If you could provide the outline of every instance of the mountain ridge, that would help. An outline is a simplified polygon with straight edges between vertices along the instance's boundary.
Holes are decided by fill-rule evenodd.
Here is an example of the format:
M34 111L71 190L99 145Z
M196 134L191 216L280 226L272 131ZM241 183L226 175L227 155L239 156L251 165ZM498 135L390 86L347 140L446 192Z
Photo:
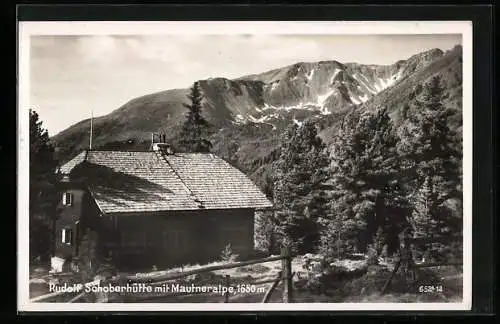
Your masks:
M414 87L414 81L407 87L408 78L431 67L448 56L456 49L444 52L439 49L432 49L413 55L405 60L400 60L390 65L370 65L354 63L341 63L335 60L312 62L300 62L257 74L252 74L232 79L217 77L199 81L205 97L203 103L205 115L218 131L213 137L220 140L220 134L227 134L248 127L258 127L261 131L278 133L292 122L301 123L305 118L316 117L333 126L325 126L324 136L328 137L338 118L345 112L358 106L370 110L388 100L396 100L390 89L399 85L406 96ZM95 147L132 149L147 148L152 132L166 131L169 137L174 137L177 129L184 119L185 109L182 104L187 102L188 89L169 89L132 99L107 115L94 118L93 142ZM65 159L87 147L89 136L89 119L84 119L50 138L58 149L59 156ZM380 96L387 99L375 99ZM217 145L222 150L227 149Z

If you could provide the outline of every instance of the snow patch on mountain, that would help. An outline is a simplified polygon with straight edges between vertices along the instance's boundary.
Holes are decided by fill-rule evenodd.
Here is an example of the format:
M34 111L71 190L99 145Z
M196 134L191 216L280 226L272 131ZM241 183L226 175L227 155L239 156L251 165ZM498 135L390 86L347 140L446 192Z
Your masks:
M279 84L279 80L278 82L274 82L271 84L271 88L270 91L274 91L278 86Z
M361 95L360 100L363 102L365 102L369 100L369 96L366 94L362 96Z
M379 78L378 79L379 82L382 87L381 91L394 85L402 76L402 72L400 69L397 73L385 79Z
M376 94L382 90L378 88L376 84L372 85L370 83L365 76L361 74L356 73L352 76L359 82L362 87L363 85L365 89L373 94Z
M250 115L248 117L250 121L254 122L255 123L262 123L266 121L267 119L268 121L269 116L265 115L259 118L255 118L254 116Z
M323 115L328 115L332 113L328 110L328 108L324 106L323 106L324 107L320 107L320 113Z
M335 89L331 89L326 93L322 95L318 95L317 98L317 103L320 107L324 107L324 105L326 101L329 97L335 93Z
M312 107L317 109L317 104L313 102L301 102L294 105L284 105L276 106L265 103L263 109L262 107L262 111L269 110L269 109L280 110L288 111L296 109L307 109Z
M363 74L359 73L354 73L353 78L359 83L358 88L363 89L365 93L367 91L374 95L394 85L398 81L400 80L403 74L403 70L399 70L397 73L392 75L387 78L383 78L379 77L371 81Z
M306 76L309 81L311 81L315 72L315 69L313 69L306 75L308 76Z
M382 91L383 89L384 88L380 85L376 83L374 83L373 86L375 87L376 91L373 93L375 94Z
M331 78L330 79L330 84L333 84L334 82L334 80L337 75L341 70L336 68L334 71L334 72Z
M382 88L382 90L387 88L391 86L394 82L394 80L390 78L386 79L378 78L378 81Z
M278 111L289 112L295 110L305 110L312 111L325 115L332 114L330 110L335 108L327 103L332 96L342 94L347 89L348 101L355 105L360 105L366 102L375 95L393 85L400 80L403 74L403 69L399 69L397 73L393 73L386 77L380 74L377 75L373 69L366 73L362 70L353 70L336 67L326 75L328 84L317 85L312 83L313 77L317 82L319 77L324 71L318 67L313 67L309 70L303 70L293 76L289 80L289 87L299 92L307 90L303 101L294 101L282 104L273 104L265 102L260 106L254 107L253 112L246 117L239 116L235 119L239 122L266 123L270 121L283 118L283 114ZM281 81L287 81L284 79L275 79L265 85L272 98L279 98L289 89L281 89L277 92L272 92L279 87ZM355 81L344 78L336 82L339 73L348 73ZM332 102L332 105L337 105L337 103Z

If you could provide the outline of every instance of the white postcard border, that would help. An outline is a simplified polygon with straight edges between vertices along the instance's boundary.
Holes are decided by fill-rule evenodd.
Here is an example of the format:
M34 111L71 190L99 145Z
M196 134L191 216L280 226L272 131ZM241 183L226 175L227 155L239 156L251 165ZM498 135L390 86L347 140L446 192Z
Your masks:
M425 311L470 310L472 305L472 126L472 22L468 21L323 21L299 21L219 22L187 21L171 22L81 22L19 22L18 73L18 203L17 241L18 287L18 311L38 311L46 312L77 311L233 311L239 312L280 311ZM108 304L30 303L29 298L29 216L28 212L29 178L29 65L30 36L39 35L146 35L181 35L219 34L304 35L310 34L321 35L350 35L462 34L463 62L463 237L463 300L459 303L294 303L290 304L274 303L265 304L251 303L137 303Z

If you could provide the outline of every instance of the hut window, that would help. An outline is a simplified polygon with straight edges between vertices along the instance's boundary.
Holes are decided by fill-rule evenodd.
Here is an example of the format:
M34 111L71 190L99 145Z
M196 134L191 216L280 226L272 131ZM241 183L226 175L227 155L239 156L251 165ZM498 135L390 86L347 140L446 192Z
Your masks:
M68 192L64 192L63 195L62 204L67 206L71 206L73 202L73 194L72 194Z
M63 228L62 230L61 239L62 243L69 245L73 244L72 243L72 229L68 228Z
M114 229L117 229L118 227L118 223L117 216L111 215L109 216L107 217L109 217L109 221L110 221Z

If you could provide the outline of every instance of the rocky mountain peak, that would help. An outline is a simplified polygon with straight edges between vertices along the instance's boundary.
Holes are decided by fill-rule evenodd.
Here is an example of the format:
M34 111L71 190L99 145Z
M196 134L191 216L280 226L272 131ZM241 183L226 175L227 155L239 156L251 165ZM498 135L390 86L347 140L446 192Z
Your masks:
M449 83L452 88L461 75L459 69L461 45L446 53L438 49L434 49L414 55L407 59L398 61L390 65L382 65L351 63L344 64L334 60L329 60L314 62L300 62L280 68L232 79L217 77L199 81L204 95L204 113L210 122L220 129L248 125L260 125L271 131L282 129L292 122L299 123L309 117L328 118L337 116L356 107L371 106L370 102L374 101L379 105L388 100L397 102L401 96L392 92L393 88L406 89L408 84L413 85L444 68L451 69L453 76ZM175 129L184 118L188 89L172 89L136 98L108 115L94 119L94 142L96 146L118 143L134 137L134 143L150 141L151 132L168 129L173 135ZM65 146L63 154L85 148L88 141L89 120L85 120L56 135L53 139L55 143ZM397 92L406 96L407 90Z

